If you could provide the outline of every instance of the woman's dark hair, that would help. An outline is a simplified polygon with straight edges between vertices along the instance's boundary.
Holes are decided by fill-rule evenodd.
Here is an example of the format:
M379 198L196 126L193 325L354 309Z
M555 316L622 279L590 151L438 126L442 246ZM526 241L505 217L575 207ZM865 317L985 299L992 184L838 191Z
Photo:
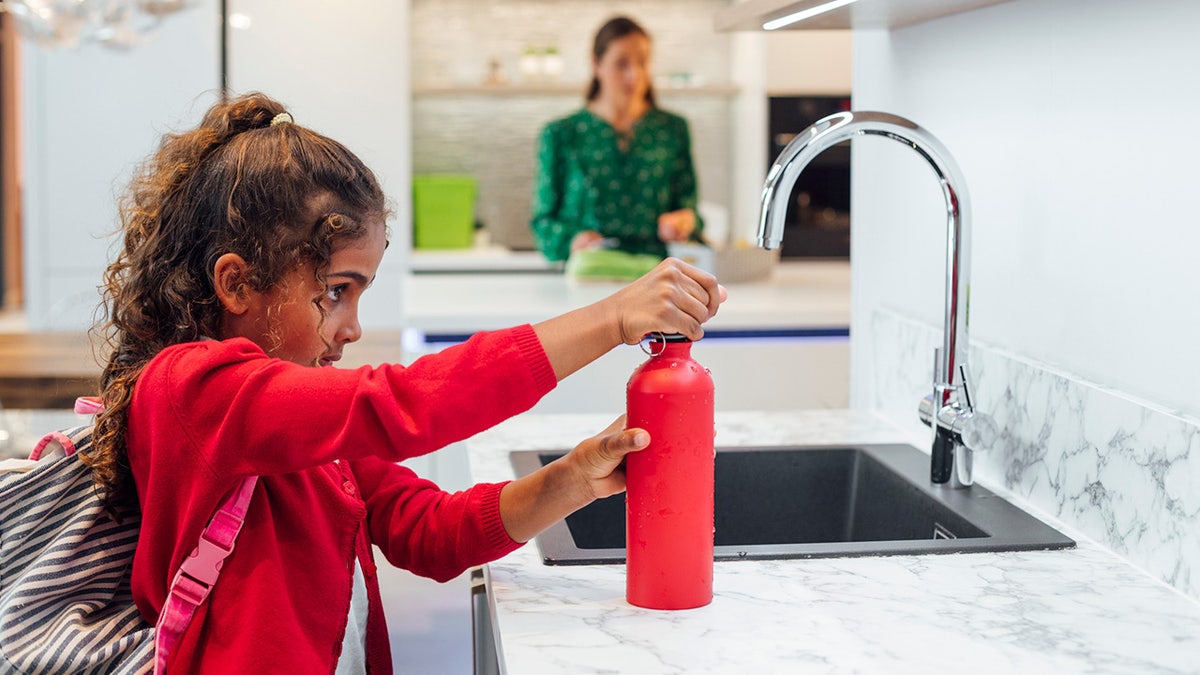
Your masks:
M283 105L262 94L250 93L212 106L194 130L164 136L157 151L140 166L119 204L123 238L116 256L103 275L101 316L91 331L107 357L99 388L106 408L96 416L92 450L83 457L92 470L95 483L114 519L134 503L132 478L126 457L126 430L134 386L146 363L169 345L219 337L223 311L212 277L215 261L227 252L241 256L249 266L248 286L260 292L270 289L299 264L311 264L318 278L323 278L334 250L347 241L366 236L369 222L384 221L390 212L376 176L343 145L293 122Z
M613 41L632 35L640 35L649 40L650 36L638 23L628 17L618 16L607 21L597 32L594 39L592 53L595 61L599 62ZM593 74L586 96L586 101L592 101L600 94L600 82ZM652 84L649 84L645 95L645 101L652 107L656 106L656 101Z

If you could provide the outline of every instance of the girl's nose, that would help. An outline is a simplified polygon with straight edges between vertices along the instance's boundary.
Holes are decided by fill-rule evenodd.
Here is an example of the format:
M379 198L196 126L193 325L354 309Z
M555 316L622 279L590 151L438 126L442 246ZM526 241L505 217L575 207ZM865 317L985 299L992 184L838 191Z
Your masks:
M356 314L346 321L339 327L336 337L337 341L344 344L352 343L358 341L362 336L362 330L361 325Z

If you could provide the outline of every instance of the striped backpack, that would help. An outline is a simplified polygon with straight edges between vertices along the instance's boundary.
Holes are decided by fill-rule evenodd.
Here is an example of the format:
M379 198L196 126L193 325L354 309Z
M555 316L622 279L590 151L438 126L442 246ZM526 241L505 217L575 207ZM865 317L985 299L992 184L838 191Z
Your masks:
M156 627L145 622L131 598L130 575L141 515L126 517L120 525L109 519L93 486L91 471L78 455L90 449L92 427L82 426L46 435L35 447L28 460L0 461L0 673L38 674L43 673L164 673L167 658L215 583L223 560L232 552L258 477L247 477L220 507L200 537L199 544L176 573ZM76 405L76 412L96 412L85 401Z

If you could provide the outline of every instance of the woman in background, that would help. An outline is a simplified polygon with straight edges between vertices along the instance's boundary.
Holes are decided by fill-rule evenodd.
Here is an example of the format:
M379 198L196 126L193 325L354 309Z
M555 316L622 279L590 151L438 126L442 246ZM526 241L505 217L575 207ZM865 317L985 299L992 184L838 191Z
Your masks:
M630 18L618 17L608 21L598 30L593 43L593 77L583 109L546 125L540 136L531 224L537 248L551 261L565 261L572 251L611 245L630 253L667 256L666 242L698 240L702 225L696 214L697 192L687 124L683 118L657 108L651 84L649 35Z

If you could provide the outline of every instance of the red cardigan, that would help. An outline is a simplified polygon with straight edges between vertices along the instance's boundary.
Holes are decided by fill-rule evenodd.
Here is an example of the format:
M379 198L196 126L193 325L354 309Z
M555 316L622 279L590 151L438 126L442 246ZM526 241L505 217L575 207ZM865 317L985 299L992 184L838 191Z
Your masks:
M173 346L160 353L147 366L134 388L126 444L144 520L132 570L132 592L140 611L151 624L156 621L172 577L224 496L246 475L261 475L241 536L206 604L200 608L171 658L171 672L222 673L237 672L332 673L339 655L350 604L353 564L356 555L366 578L369 600L367 655L369 673L391 673L391 659L370 544L375 544L392 564L438 580L449 580L471 566L497 559L518 547L501 524L498 506L501 484L482 484L450 495L395 462L429 452L472 435L525 410L556 385L553 370L531 326L477 335L467 342L420 359L407 368L391 365L353 370L305 367L271 358L249 340L206 341Z

